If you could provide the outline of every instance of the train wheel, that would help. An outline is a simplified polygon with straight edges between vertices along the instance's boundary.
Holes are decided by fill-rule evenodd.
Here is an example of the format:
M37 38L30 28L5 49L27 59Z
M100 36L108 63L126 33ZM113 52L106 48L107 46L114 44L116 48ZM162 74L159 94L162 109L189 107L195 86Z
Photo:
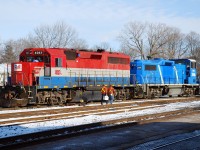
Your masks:
M162 95L167 95L169 92L169 87L165 85L163 88L162 93Z
M53 106L54 104L52 99L48 99L48 105Z
M72 100L76 95L76 91L74 90L70 90L70 97L68 97Z
M126 97L126 92L123 96L123 97L122 101L126 101L127 95Z
M11 107L16 107L12 105L12 100L5 99L3 100L2 101L2 107L10 108Z
M137 92L138 99L139 98L144 98L144 93L142 88L139 88Z
M58 105L63 105L62 98L58 97L57 100L58 98Z

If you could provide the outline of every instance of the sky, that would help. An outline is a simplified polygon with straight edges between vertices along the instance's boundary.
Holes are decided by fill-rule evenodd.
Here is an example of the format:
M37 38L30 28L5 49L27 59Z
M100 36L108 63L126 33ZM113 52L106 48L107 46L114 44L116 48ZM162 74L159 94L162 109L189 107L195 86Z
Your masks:
M119 47L119 41L117 41L117 37L126 24L132 21L156 23L164 23L170 26L179 28L184 33L189 33L190 31L194 31L200 34L200 13L199 8L200 4L200 0L0 0L0 41L6 41L12 39L14 40L28 36L28 34L33 32L35 28L44 25L52 25L60 21L64 22L68 25L75 29L81 39L84 39L88 43L89 47L105 42L109 43L111 48L118 49Z

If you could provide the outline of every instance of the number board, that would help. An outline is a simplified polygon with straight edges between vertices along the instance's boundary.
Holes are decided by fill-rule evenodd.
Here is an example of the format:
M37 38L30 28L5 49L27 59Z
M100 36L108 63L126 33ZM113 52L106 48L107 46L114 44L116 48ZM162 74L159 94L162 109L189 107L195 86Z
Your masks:
M43 51L34 51L34 53L35 55L39 55L43 54Z

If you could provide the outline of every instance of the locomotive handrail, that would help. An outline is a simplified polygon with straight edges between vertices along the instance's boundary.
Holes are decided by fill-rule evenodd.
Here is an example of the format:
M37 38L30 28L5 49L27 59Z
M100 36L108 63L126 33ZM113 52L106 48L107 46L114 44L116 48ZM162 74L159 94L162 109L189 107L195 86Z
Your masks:
M175 76L176 74L176 78L178 85L180 83L179 80L178 73L176 67L174 65Z
M104 83L117 85L118 82L119 84L119 80L123 86L125 84L125 80L124 78L125 74L123 71L120 75L116 73L115 80L112 79L112 75L110 71L105 72L101 72L97 73L96 71L93 73L92 74L87 71L85 74L78 72L74 72L70 71L70 77L71 79L73 75L71 74L74 74L75 80L75 81L79 87L80 86L84 85L86 86L90 86L89 83L92 83L92 85L97 86L97 83L100 82L101 82L101 85L106 84ZM130 81L130 76L128 80ZM109 78L107 79L105 81L105 78ZM85 83L85 84L82 83L86 82ZM121 80L119 79L122 78Z
M164 84L163 76L161 70L160 65L158 65L159 74L160 74L161 83Z

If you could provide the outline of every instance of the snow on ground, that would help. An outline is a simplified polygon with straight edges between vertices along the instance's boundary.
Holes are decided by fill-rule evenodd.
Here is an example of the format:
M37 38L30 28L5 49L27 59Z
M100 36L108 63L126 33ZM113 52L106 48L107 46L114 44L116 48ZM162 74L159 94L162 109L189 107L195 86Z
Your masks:
M37 117L51 117L52 115L52 114L38 115L37 114L34 116L28 116L22 117L12 118L0 119L0 123L6 121L13 121L23 119L29 119ZM66 112L62 113L54 114L53 115L53 116L66 115L67 115L67 117L74 117L72 118L83 116L82 114L77 114L77 112L69 112L65 113ZM95 114L101 115L103 113L113 112L113 109L109 109L103 112L94 112L88 113L88 111L87 110L81 111L77 111L80 113L87 113L87 116L92 115L97 115ZM130 109L130 106L124 106L126 107L122 107L125 109L115 110L115 113L119 112L118 111L122 112L120 111L129 111ZM145 109L152 108L158 106L158 107L161 105L155 105L151 106L139 107L141 109ZM0 126L11 125L13 124L11 123L7 123L9 124L0 125ZM22 121L17 124L27 123L28 122L24 122ZM136 109L139 109L137 108L131 108L132 111ZM105 110L102 108L100 109L95 109L98 110ZM34 120L32 121L28 121L31 122L35 122ZM64 119L66 117L61 117ZM133 104L132 106L134 106ZM129 109L127 109L128 107ZM15 123L16 125L16 122Z
M200 107L200 103L199 101L195 101L193 102L186 102L178 103L166 104L165 106L157 108L151 108L143 110L136 110L134 111L130 109L126 109L123 113L112 114L106 115L91 115L80 117L72 118L68 119L64 119L48 121L34 123L30 123L18 125L6 126L1 126L0 129L0 138L2 138L14 136L18 135L31 133L48 130L74 126L79 125L91 123L100 122L108 120L113 120L118 119L131 117L140 116L148 114L153 114L171 111L179 110L185 108L191 108ZM9 112L15 112L15 110L11 111ZM112 112L115 112L114 108Z
M6 110L0 111L0 114L4 114L11 113L16 112L14 113L21 112L33 111L44 110L59 109L61 109L61 107L46 107L44 108L36 108L30 109L26 110L28 109L13 110ZM141 100L136 101L138 100L134 100L135 104L136 102L140 103L154 101L156 100L148 100L144 99L144 100L139 99ZM81 107L79 106L76 105L72 106L64 106L62 107L70 108ZM85 106L84 107L96 106L98 104L94 104L90 103L92 104L88 104ZM161 100L166 100L170 101L171 99L172 101L175 99L171 98L172 99L165 98L167 99L163 99ZM121 101L123 102L117 102L120 103L129 103L131 102L127 102ZM178 99L182 99L180 98L175 98Z

